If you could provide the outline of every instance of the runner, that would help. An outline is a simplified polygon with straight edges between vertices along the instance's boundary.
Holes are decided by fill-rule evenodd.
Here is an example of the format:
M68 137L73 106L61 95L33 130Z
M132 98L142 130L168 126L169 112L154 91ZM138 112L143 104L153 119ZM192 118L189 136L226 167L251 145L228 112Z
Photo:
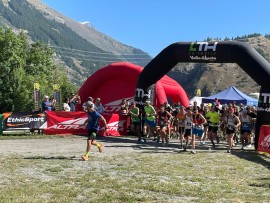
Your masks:
M98 147L100 154L102 151L102 144L97 142L96 140L96 136L99 129L99 121L102 121L104 124L104 128L105 126L106 133L108 133L107 128L107 123L104 117L96 111L94 109L94 105L92 102L88 101L86 104L87 109L86 111L88 115L88 135L87 144L86 153L83 157L82 155L82 160L87 161L88 159L91 147L91 145L95 145Z
M184 134L185 130L185 125L184 120L185 122L185 116L186 112L185 111L184 106L180 106L180 112L176 115L176 119L178 123L178 131L180 135L179 134L180 143L180 147L178 148L182 149L183 147Z
M208 138L210 139L212 144L212 148L215 149L215 144L213 140L215 138L217 138L217 133L220 119L220 115L216 110L216 106L212 105L211 108L211 110L207 112L206 117L206 118L209 122L208 134Z
M145 120L143 130L143 140L145 144L146 142L147 130L149 127L150 132L155 138L156 134L156 112L154 108L150 103L150 99L147 99L145 102L144 110L145 112Z
M139 138L138 142L141 138L140 137L140 125L141 121L140 116L140 111L138 107L136 107L136 102L132 102L131 105L131 109L129 110L129 114L131 117L131 132L133 136L138 136Z
M164 106L165 110L171 114L172 114L173 110L173 109L168 102L164 102ZM172 121L171 123L172 120L170 120L168 124L168 134L170 138L171 136L171 125L173 125Z
M168 131L170 120L172 120L172 115L167 111L165 111L165 108L163 104L160 108L160 111L158 113L158 120L159 128L159 132L162 142L162 146L165 146L165 142L166 142L166 146L168 146L169 140L169 136Z
M173 127L173 133L171 133L171 136L170 138L174 137L172 135L173 134L175 135L178 140L180 135L178 131L178 122L176 118L178 113L180 112L180 106L176 105L178 106L175 105L175 107L172 113L173 119L172 123Z
M241 132L240 130L241 135L242 149L244 149L245 145L248 148L252 147L251 146L251 140L252 124L252 119L248 114L247 116L247 112L244 108L244 111L243 109L240 116L241 126Z
M210 120L206 119L207 122L203 124L204 128L204 133L202 137L202 140L204 143L208 134L209 122L209 121ZM209 110L208 104L207 106L206 104L205 107L204 105L201 113L204 117L205 119L206 117L206 115Z
M186 144L184 148L184 150L185 152L187 148L190 143L190 139L191 141L192 147L192 151L191 151L194 155L195 153L195 136L192 132L193 124L193 114L189 106L186 110L187 110L187 113L185 115L185 121L184 119L185 127L185 131L184 135L186 142Z
M193 115L193 124L194 122L193 133L195 137L197 134L200 140L200 145L205 145L205 143L202 139L204 132L204 128L203 123L204 125L207 121L206 120L201 113L200 114L198 109L196 109L194 114Z
M227 153L231 153L231 151L233 144L233 138L235 134L236 130L241 124L241 123L238 117L234 113L234 108L230 108L229 111L229 115L227 115L224 122L226 125L226 132L228 144L229 145L228 148Z

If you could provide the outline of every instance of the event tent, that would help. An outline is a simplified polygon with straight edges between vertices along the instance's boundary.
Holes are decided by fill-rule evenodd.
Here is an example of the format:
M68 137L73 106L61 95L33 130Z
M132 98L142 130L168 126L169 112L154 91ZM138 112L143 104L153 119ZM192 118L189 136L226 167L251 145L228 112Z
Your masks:
M202 99L205 97L194 96L190 101L190 105L194 105L192 104L196 101L197 102L197 106L200 106L202 102Z
M247 95L243 93L235 87L234 86L230 86L230 87L214 95L212 95L208 97L203 98L202 101L204 103L213 103L216 97L221 104L226 104L230 103L234 101L238 104L243 103L244 105L253 106L253 105L257 106L258 104L258 100Z

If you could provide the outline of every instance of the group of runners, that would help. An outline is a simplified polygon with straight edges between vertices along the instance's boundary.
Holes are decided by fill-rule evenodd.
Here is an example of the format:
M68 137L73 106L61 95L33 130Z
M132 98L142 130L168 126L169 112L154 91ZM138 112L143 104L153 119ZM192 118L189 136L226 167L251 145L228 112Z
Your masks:
M205 145L205 140L207 139L211 141L213 150L215 149L221 137L226 138L228 143L228 147L227 152L230 153L234 145L242 143L242 149L251 147L253 133L256 120L256 113L252 107L244 107L243 103L238 106L233 102L227 105L220 105L217 99L210 104L197 106L197 102L187 108L181 106L179 102L171 106L166 102L158 108L152 106L150 100L146 100L144 107L140 109L137 107L135 102L132 103L128 113L131 117L131 130L132 134L138 136L138 143L145 143L148 136L153 136L153 141L155 141L163 146L167 146L173 135L180 139L180 148L182 148L185 152L191 144L191 152L195 154L195 140L197 136L201 146Z

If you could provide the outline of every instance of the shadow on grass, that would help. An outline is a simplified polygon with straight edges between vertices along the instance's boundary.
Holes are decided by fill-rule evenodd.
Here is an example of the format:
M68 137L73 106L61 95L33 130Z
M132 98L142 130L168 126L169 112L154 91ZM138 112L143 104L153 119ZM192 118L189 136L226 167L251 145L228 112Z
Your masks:
M232 155L234 155L242 159L259 164L265 167L270 170L270 158L263 154L259 154L258 152L254 151L245 151L239 150L237 151L233 150L232 153Z
M269 188L270 190L270 178L260 178L258 181L258 183L255 183L249 184L249 186L256 187Z
M163 147L161 143L158 144L150 138L148 138L146 143L138 143L137 141L138 137L126 136L121 136L117 137L111 136L108 136L104 137L98 137L98 140L104 143L111 143L115 143L114 145L106 146L106 144L104 145L109 148L117 147L115 148L120 148L131 147L136 150L143 150L142 154L143 153L153 153L151 152L158 153L166 153L170 152L170 153L174 152L177 153L181 153L184 151L181 149L179 149L180 144L178 139L171 140L167 147L164 146ZM202 151L205 153L221 153L226 152L227 148L225 143L216 144L216 148L213 150L211 148L212 144L207 144L203 146L198 145L198 143L196 143L196 150ZM116 143L126 143L125 144L127 145L121 145ZM188 149L190 150L191 146L189 145ZM235 150L239 150L241 149L237 149Z
M72 156L68 157L60 156L52 156L48 157L42 156L34 156L32 157L25 157L22 159L29 160L74 160L78 159L78 157Z

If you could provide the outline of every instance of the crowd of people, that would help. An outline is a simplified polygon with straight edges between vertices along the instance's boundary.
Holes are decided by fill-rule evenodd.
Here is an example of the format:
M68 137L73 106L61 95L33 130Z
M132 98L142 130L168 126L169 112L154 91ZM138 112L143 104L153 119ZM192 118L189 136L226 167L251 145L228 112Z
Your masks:
M234 145L242 144L242 149L251 147L253 133L256 120L256 111L255 107L245 106L242 104L236 105L236 102L229 103L228 105L220 105L218 98L209 104L202 104L198 106L196 101L191 105L185 108L178 102L171 107L167 101L159 107L151 105L150 99L146 100L144 106L140 108L137 107L136 102L129 103L124 97L120 105L120 114L125 115L129 115L131 120L130 130L131 134L138 137L138 143L146 143L147 137L152 136L153 141L167 147L173 135L179 140L180 146L178 147L185 151L191 146L191 153L195 153L196 138L203 147L207 138L210 142L214 150L221 139L226 139L228 143L228 147L227 152L230 153ZM86 101L82 105L82 110L91 114L95 115L92 120L100 119L107 125L100 113L105 111L100 98L93 99L92 97L88 97ZM71 94L70 98L66 98L63 104L63 111L76 111L76 105L81 103L81 99L79 95ZM54 110L55 106L55 100L45 95L42 105L42 111L49 110ZM90 149L91 144L96 144L95 138L96 128L89 130L89 141L86 154L83 159L87 159ZM97 144L101 151L102 146L98 142Z
M79 95L77 94L71 93L69 98L65 98L64 101L62 108L63 111L71 112L75 112L76 110L76 105L80 105L81 103L81 99ZM53 96L50 99L49 96L45 95L43 100L42 103L41 108L42 112L47 111L54 111L56 106L56 101ZM97 97L94 104L94 100L92 97L88 97L86 103L85 101L82 105L82 109L84 112L87 108L86 104L87 104L88 101L92 102L94 105L95 110L100 113L104 112L105 110L101 102L101 99Z
M174 135L180 140L180 146L185 152L190 145L191 147L191 152L195 154L195 140L199 139L200 146L204 146L206 139L210 140L213 150L220 141L220 139L226 139L228 143L228 147L227 152L230 153L234 145L242 145L242 149L250 148L251 146L256 118L256 110L254 107L246 106L246 107L242 104L237 105L233 102L227 105L223 105L221 106L217 99L211 103L206 105L202 104L199 107L196 102L191 106L185 108L179 102L171 106L166 102L159 107L152 106L150 100L146 100L144 107L140 109L136 106L136 102L131 103L130 108L125 108L125 112L131 116L131 131L132 135L138 136L138 143L145 143L148 136L152 136L154 141L164 146L168 145L171 137Z

